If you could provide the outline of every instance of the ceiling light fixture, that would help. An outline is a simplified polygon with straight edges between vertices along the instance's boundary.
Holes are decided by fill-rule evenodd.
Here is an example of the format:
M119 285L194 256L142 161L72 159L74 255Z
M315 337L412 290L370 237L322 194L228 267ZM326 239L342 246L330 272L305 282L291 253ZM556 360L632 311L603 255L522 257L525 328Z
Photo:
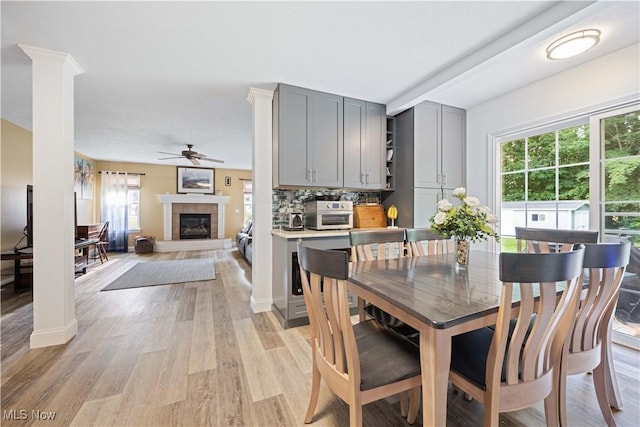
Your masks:
M598 43L600 39L600 31L595 29L588 29L575 32L562 37L549 45L546 50L548 59L563 59L571 57L587 51Z

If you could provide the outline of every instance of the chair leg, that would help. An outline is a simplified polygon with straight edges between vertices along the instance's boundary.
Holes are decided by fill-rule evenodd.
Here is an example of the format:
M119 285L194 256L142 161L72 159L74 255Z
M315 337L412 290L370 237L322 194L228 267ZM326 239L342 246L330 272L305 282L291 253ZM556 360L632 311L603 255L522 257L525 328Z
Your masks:
M607 371L603 361L601 361L600 365L594 369L592 379L593 377L594 386L599 406L603 416L606 422L609 427L616 426L616 423L612 413L607 394L606 383L606 379Z
M362 427L363 423L362 415L363 411L362 405L359 399L357 399L357 402L353 402L349 405L350 417L350 427Z
M559 408L564 406L564 401L560 401L556 388L554 387L549 395L545 398L544 403L545 414L546 422L546 427L556 427L560 425Z
M484 427L499 427L499 398L496 396L494 396L490 393L486 393L484 400Z
M558 384L558 389L556 394L557 398L557 402L553 405L547 403L547 399L545 399L545 414L548 418L552 416L556 419L560 426L569 426L568 422L566 406L566 399L567 377L566 375L558 374L554 380L555 383ZM551 412L555 412L555 415ZM547 419L547 425L549 422Z
M314 360L314 365L312 371L312 386L310 398L308 407L307 412L305 416L305 423L311 423L316 407L318 400L320 389L320 384L321 378L320 373L316 367Z
M406 418L408 413L409 403L411 397L409 396L408 398L408 392L404 391L400 393L400 411L402 416Z
M417 417L420 408L421 398L421 387L417 387L410 390L409 393L409 409L407 417L407 422L412 425L415 421Z
M605 330L601 333L603 337L602 348L602 359L605 369L606 388L608 400L611 407L620 410L623 408L623 404L616 377L613 363L612 350L611 346L612 342L611 334L614 315L615 303L610 307L611 314L606 314L605 319L608 319L608 322L602 326Z

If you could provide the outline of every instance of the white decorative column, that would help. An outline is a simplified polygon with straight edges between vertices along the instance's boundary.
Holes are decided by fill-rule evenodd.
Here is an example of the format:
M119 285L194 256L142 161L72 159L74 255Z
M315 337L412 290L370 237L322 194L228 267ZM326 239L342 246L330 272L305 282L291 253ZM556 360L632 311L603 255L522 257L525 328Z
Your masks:
M271 243L272 215L272 106L273 92L255 88L251 88L247 99L252 105L252 131L253 138L252 161L252 174L253 196L252 216L254 224L253 241L252 278L252 286L251 307L254 312L263 312L271 310L272 300L272 247Z
M74 276L74 167L74 76L83 73L83 69L66 53L21 45L21 49L32 59L33 147L34 229L33 300L33 331L30 338L31 348L63 344L76 335L78 327L75 315Z

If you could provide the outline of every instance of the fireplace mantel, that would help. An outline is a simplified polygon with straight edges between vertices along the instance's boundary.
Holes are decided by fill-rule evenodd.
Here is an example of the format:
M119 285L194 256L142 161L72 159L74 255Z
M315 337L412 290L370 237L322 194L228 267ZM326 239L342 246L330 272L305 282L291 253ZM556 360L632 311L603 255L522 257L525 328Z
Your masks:
M224 239L224 205L229 201L229 196L220 196L196 194L158 194L157 196L164 206L164 220L163 224L164 240L168 241L172 240L172 205L175 203L212 204L218 204L218 216L217 220L218 230L218 235L211 238Z

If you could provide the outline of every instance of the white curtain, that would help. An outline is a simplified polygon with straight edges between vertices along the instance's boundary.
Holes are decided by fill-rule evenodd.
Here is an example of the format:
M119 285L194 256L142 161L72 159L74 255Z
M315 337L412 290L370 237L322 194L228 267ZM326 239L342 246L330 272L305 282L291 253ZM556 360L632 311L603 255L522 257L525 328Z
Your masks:
M127 191L128 187L127 182L127 174L118 172L101 171L101 222L109 221L108 231L109 241L108 251L127 252L128 248L128 217L127 202L128 198Z

